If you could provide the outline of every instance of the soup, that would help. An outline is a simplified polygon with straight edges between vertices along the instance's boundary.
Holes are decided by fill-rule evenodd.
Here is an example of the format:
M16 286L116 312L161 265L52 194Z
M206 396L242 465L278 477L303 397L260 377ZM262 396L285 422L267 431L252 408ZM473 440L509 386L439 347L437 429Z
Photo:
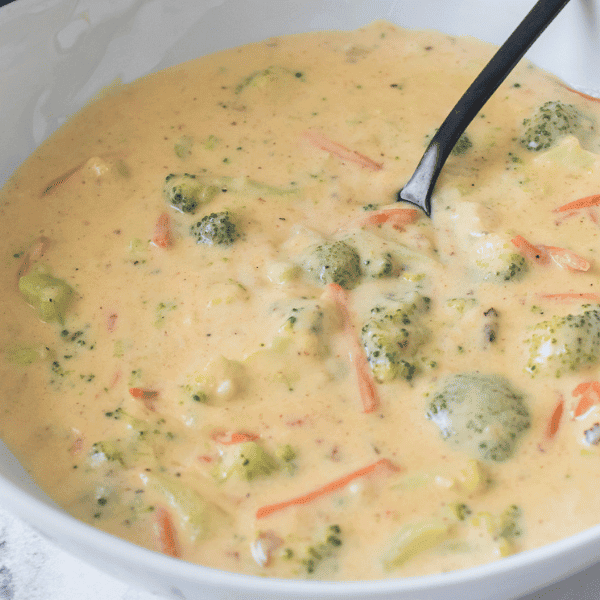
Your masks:
M600 305L595 259L598 249L598 104L525 61L512 73L458 142L436 187L432 220L395 199L438 125L495 50L482 42L377 22L354 32L323 32L276 38L204 57L111 90L76 115L33 154L0 193L6 231L2 237L1 436L38 483L60 506L83 521L149 548L207 566L263 576L344 580L410 576L465 568L560 539L598 523L593 496L598 484Z

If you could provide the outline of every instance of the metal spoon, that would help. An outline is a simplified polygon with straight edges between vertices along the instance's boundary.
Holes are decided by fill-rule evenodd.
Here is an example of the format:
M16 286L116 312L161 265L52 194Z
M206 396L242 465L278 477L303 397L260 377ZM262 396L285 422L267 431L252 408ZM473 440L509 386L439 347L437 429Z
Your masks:
M539 0L507 40L500 48L457 103L433 137L410 180L398 193L397 201L406 201L419 207L431 217L431 197L436 181L445 162L460 136L475 116L539 36L570 0Z

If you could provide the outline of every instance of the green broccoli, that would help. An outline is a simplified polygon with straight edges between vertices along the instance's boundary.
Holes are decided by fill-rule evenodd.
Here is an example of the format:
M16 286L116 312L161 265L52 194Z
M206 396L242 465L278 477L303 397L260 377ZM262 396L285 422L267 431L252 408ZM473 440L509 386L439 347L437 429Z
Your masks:
M556 101L548 101L536 109L531 117L524 119L523 124L524 130L520 139L521 145L532 151L538 151L546 149L554 145L559 139L568 135L574 135L581 134L585 128L590 130L591 126L574 105L566 104Z
M518 439L531 425L529 413L522 395L513 389L510 383L503 377L494 374L465 373L450 376L443 381L430 404L427 417L440 428L443 438L458 449L463 450L477 458L500 462L508 459L514 451Z
M343 241L325 241L309 248L303 263L304 269L317 280L324 285L335 283L346 289L351 289L357 285L361 276L360 263L360 257L357 251Z
M301 563L308 575L312 575L323 562L333 557L343 543L342 535L342 531L339 525L331 525L325 530L324 539L320 542L310 546L306 549L305 556L301 559Z
M398 273L400 269L400 261L396 255L398 244L389 241L372 232L365 229L359 229L344 237L343 241L356 250L360 257L360 269L362 274L367 277L376 278L382 278L391 276Z
M361 330L361 340L376 381L385 382L397 378L402 378L408 381L412 379L416 371L415 363L405 360L414 356L418 348L423 342L426 336L425 330L416 323L417 316L427 311L429 307L429 299L415 294L408 298L383 305L377 305L371 311L371 317L363 326Z
M250 481L257 478L270 475L279 469L279 464L277 460L263 449L258 443L251 441L230 446L223 455L222 460L215 472L216 477L223 480L228 479L233 476L243 480Z
M529 360L525 369L533 375L540 373L546 373L559 377L566 372L575 371L584 366L597 362L600 358L600 309L592 309L579 314L569 314L565 316L555 316L549 320L541 322L532 328L530 337L524 341L529 345Z
M64 321L65 314L73 299L74 293L73 289L64 281L45 273L37 272L33 272L20 277L18 284L19 290L25 297L28 303L37 310L39 317L46 322L58 322L62 324Z
M488 233L477 238L475 242L468 250L468 254L472 258L476 276L482 280L500 284L512 280L518 280L527 272L527 262L521 254L514 252L514 248L507 239L500 235Z
M182 212L193 214L200 204L206 203L212 200L219 191L219 187L212 185L206 185L199 180L196 175L187 173L179 174L175 174L171 173L166 177L163 192L165 200L174 208Z
M198 244L226 246L232 245L239 236L236 229L236 225L231 221L229 211L208 214L190 227L190 235L195 238Z
M107 440L93 443L88 456L89 462L92 467L97 467L103 464L110 463L116 463L123 467L125 463L123 451L118 442Z

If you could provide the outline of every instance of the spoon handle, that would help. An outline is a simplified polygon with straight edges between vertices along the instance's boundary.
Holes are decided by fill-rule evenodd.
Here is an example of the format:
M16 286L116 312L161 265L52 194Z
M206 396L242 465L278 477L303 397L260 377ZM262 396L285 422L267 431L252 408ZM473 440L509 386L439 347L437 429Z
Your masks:
M431 195L439 174L448 156L461 135L475 116L539 36L570 0L539 0L511 35L495 54L457 103L433 137L413 175L403 189L399 191L397 201L407 201L419 207L430 217L431 211Z

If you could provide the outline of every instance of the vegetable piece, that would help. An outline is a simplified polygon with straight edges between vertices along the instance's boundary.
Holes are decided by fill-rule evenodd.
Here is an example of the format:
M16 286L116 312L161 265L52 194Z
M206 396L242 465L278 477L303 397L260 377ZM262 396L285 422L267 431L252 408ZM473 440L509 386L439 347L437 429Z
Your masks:
M355 225L360 227L363 226L378 226L388 222L394 229L403 230L405 226L416 222L420 217L418 209L404 208L387 208L370 212L369 214L356 220Z
M342 533L341 528L337 525L331 525L326 529L323 540L318 543L310 545L306 550L305 557L301 559L302 566L304 567L308 575L312 574L328 559L335 555L338 550L343 543Z
M196 239L196 243L214 246L227 246L232 245L239 236L236 230L236 225L231 221L229 211L208 214L190 227L190 235Z
M580 209L594 207L600 205L600 194L596 194L575 200L559 207L553 210L556 212L560 212L580 210Z
M400 470L387 459L380 459L374 463L352 472L306 494L281 502L264 506L259 508L256 513L256 518L261 519L286 508L296 505L301 506L309 503L317 499L335 492L345 487L353 481L360 478L367 476L380 470L383 470L389 473Z
M525 257L542 265L548 264L550 260L550 257L544 249L532 244L519 234L511 240L511 241Z
M363 326L361 330L361 341L369 364L375 378L379 382L386 382L396 378L400 378L410 381L416 372L416 365L407 359L413 356L426 337L426 331L416 323L419 314L427 311L429 307L429 299L413 293L405 298L396 299L383 305L377 305L371 311L371 317Z
M222 459L215 472L216 476L220 479L224 480L232 477L236 477L243 480L251 481L257 478L269 476L280 468L276 459L269 454L255 441L246 441L235 444L230 444L227 451L223 452Z
M19 278L18 286L20 291L28 302L37 312L40 318L46 322L57 322L61 324L64 322L65 314L73 300L74 292L72 288L63 280L54 277L46 273L36 272L31 272Z
M140 477L144 483L159 492L165 500L175 511L183 527L192 541L208 538L213 530L217 528L223 521L228 519L228 515L219 507L206 500L197 492L179 481L153 471L141 473Z
M552 412L546 428L545 437L546 440L550 440L554 438L557 433L559 429L563 414L564 410L564 400L561 396L554 408Z
M322 150L330 153L339 158L344 162L350 162L358 165L364 168L375 171L381 170L383 165L356 151L350 149L334 141L322 134L312 131L306 131L304 136L310 144Z
M18 279L19 278L27 274L30 270L33 264L43 256L50 244L50 238L43 236L39 236L25 253L22 258L20 266L17 275Z
M154 509L152 516L152 522L158 549L164 554L177 558L181 558L181 552L176 529L169 511L163 507L159 506Z
M529 360L525 369L534 376L541 373L559 377L566 372L575 371L587 365L597 362L600 357L600 310L592 309L579 314L571 314L564 316L554 316L550 319L539 323L531 329L531 334L525 341L529 349Z
M235 432L229 431L227 432L220 431L212 433L211 438L216 442L223 445L232 445L252 441L259 439L258 435L245 432Z
M548 101L536 109L530 118L523 119L523 131L520 141L521 145L532 151L538 151L550 148L561 138L570 135L579 136L592 127L591 122L583 117L574 105L562 103L558 101Z
M520 254L512 250L504 237L494 234L485 234L480 237L476 238L469 251L469 255L476 269L476 275L484 281L491 281L497 283L502 283L513 280L517 280L523 276L527 269L525 258Z
M495 374L485 375L477 373L467 373L448 376L441 384L430 403L427 417L439 427L443 438L455 447L483 460L501 462L511 458L519 438L531 425L530 417L522 395L513 389L507 379Z
M568 301L570 300L574 300L591 301L600 302L600 294L590 293L583 293L565 292L567 293L545 294L541 294L540 297L547 299Z
M499 316L498 312L492 307L483 313L484 320L483 325L483 348L485 349L496 342L498 334L498 320Z
M88 457L90 465L93 467L97 467L103 464L110 463L118 463L122 468L126 464L122 448L116 441L104 440L92 444Z
M600 403L600 382L596 381L592 381L588 382L584 382L575 387L572 393L573 397L582 396L573 412L575 418L583 416L586 413L596 404Z
M561 268L566 268L572 271L588 271L592 265L587 260L573 252L564 248L552 246L538 245L539 249L547 253L555 264Z
M326 241L309 247L306 252L306 257L303 262L303 268L319 282L325 285L330 284L336 284L346 289L353 289L358 283L361 275L360 266L360 256L356 250L343 241Z
M208 185L202 182L196 175L187 173L179 174L170 173L166 178L163 190L163 195L167 203L176 209L184 213L194 214L199 205L208 203L216 196L219 191L218 187L214 185Z
M405 524L396 534L390 544L389 548L383 556L382 561L384 568L388 571L402 566L404 563L420 553L425 552L435 547L448 537L451 527L440 519L432 518Z
M170 215L165 212L160 214L155 225L154 233L152 239L152 243L159 248L169 248L172 244L172 237Z
M354 329L351 318L349 308L347 294L343 288L336 284L329 284L327 287L327 292L336 305L342 319L342 325L344 330L351 359L355 370L359 392L363 408L363 412L367 413L372 412L377 409L379 405L379 401L376 388L368 362Z

